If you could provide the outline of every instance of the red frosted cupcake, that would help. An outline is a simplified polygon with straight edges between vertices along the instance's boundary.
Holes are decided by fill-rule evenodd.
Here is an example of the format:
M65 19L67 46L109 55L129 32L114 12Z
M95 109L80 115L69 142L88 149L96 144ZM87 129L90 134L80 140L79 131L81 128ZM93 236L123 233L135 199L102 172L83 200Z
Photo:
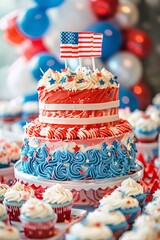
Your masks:
M24 231L24 233L25 237L33 239L46 239L51 237L54 236L55 226L56 221L57 217L52 208L49 204L35 198L31 198L23 205L21 209L21 213L20 217Z
M57 184L49 188L44 192L43 196L43 200L48 203L49 203L57 215L58 219L57 218L57 222L63 222L66 220L70 220L71 216L71 210L73 203L73 196L71 192L67 189L63 188L60 184Z

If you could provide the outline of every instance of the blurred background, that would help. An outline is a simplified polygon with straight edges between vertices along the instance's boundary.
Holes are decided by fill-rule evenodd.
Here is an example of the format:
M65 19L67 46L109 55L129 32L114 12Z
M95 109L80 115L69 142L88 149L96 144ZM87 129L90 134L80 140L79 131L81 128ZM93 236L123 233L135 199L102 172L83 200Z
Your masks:
M0 60L0 100L21 99L20 102L37 101L36 86L42 74L40 70L45 71L49 68L59 70L64 67L64 63L59 58L59 31L93 31L103 33L103 50L102 57L96 60L96 66L100 68L105 67L118 76L121 85L120 94L121 108L129 106L132 111L139 108L144 110L151 102L154 95L160 91L160 69L159 65L160 59L160 0L59 0L6 0L0 2ZM79 64L76 59L69 59L68 64L74 70ZM92 67L90 59L83 59L83 65Z

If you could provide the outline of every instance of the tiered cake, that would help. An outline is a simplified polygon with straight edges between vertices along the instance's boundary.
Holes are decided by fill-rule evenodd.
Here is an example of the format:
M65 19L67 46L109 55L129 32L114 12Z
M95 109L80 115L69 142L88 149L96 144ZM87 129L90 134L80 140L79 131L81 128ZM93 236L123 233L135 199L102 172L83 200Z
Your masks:
M38 85L39 103L39 117L27 125L25 131L25 137L22 149L21 164L20 171L26 173L46 179L57 180L61 181L76 180L104 179L127 175L135 171L135 160L136 156L135 145L135 140L131 125L125 120L119 119L118 111L119 99L119 84L117 78L105 69L93 71L86 67L73 71L67 68L59 72L49 69L43 76Z

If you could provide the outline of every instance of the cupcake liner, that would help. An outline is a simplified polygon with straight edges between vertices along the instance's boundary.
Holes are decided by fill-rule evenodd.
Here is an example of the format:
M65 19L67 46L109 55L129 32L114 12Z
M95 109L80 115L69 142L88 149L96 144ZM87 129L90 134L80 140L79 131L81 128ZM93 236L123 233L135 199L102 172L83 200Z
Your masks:
M128 226L127 222L123 222L123 223L116 225L108 225L108 227L112 230L115 240L119 239L120 236L127 230Z
M36 239L44 239L49 238L53 236L54 236L55 222L56 222L55 219L48 220L47 222L31 222L25 221L22 219L21 219L25 237L27 238Z
M6 209L8 214L9 220L10 221L20 222L20 217L19 219L20 215L20 210L21 206L12 206L8 204L5 203Z
M138 207L127 209L117 209L119 210L125 215L126 219L126 221L130 224L132 224L137 217L141 214L141 209L138 205Z
M73 204L71 202L69 205L65 206L58 206L56 207L52 205L51 206L54 211L57 215L57 222L64 222L66 220L70 220L71 218L71 209Z

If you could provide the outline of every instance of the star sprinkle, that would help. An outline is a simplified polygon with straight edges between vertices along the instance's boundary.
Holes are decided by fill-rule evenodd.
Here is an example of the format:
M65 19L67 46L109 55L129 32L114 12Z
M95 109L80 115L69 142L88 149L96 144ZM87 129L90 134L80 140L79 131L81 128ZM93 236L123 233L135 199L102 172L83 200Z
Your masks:
M102 73L100 72L101 73L97 73L97 77L102 77Z
M28 157L27 156L23 156L25 157L22 157L23 162L24 161L28 161Z
M107 147L107 145L105 141L104 143L102 143L103 150L104 149L108 148Z
M84 80L85 79L79 79L78 83L82 83Z
M71 82L75 79L72 77L68 77L68 80L66 81Z
M61 80L62 83L65 83L66 82L66 78L64 77L62 77Z
M114 82L115 82L111 77L110 80L109 80L112 85Z
M73 148L75 152L78 152L80 148L80 146L79 148L77 144L74 148Z
M52 77L49 81L51 86L52 85L56 82L56 79L55 81Z
M100 82L100 85L104 85L105 83L102 79L98 82Z

